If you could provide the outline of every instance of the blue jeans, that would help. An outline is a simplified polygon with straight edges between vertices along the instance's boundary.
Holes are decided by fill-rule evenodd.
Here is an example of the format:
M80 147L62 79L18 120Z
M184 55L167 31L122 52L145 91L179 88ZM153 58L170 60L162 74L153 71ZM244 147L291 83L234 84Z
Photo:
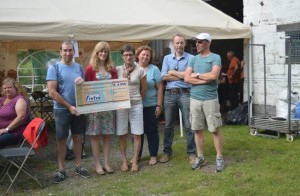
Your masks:
M179 108L180 108L182 115L183 123L186 130L187 153L188 154L195 154L196 150L195 147L194 134L191 130L190 119L189 121L190 109L190 93L185 93L173 94L165 90L164 105L165 122L164 137L164 150L163 150L165 154L171 155L173 154L172 147L173 140L174 136L174 132L175 118L179 112Z
M20 141L22 137L22 134L21 134L5 133L1 135L0 136L0 149L1 149L7 146L17 145Z
M159 141L158 124L158 120L155 115L156 106L151 106L153 107L143 107L143 111L144 129L144 134L142 136L141 141L141 148L139 153L139 157L143 156L142 155L143 146L144 142L144 135L145 133L146 134L148 143L148 148L150 156L151 157L156 157L158 152L159 146Z

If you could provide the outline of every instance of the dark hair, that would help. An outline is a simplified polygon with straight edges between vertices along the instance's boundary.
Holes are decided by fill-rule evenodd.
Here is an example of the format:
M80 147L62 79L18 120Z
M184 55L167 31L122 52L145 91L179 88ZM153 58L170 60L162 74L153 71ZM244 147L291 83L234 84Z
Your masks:
M74 44L73 45L72 41L68 40L66 40L61 43L60 50L62 50L62 45L72 45L73 47L74 52L75 51Z
M120 51L123 56L124 51L125 52L128 51L132 51L134 55L135 53L135 48L132 46L128 44L127 44L123 46Z

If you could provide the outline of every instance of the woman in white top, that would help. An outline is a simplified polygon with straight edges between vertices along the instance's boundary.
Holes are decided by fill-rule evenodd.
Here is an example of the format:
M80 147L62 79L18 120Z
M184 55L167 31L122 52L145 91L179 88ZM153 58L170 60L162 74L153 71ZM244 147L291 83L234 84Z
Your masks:
M134 149L134 153L132 161L132 166L131 171L135 172L139 170L138 161L138 156L141 144L141 136L144 132L143 127L143 109L142 98L146 95L147 87L146 74L143 68L139 66L134 62L135 58L135 48L130 45L124 45L121 50L122 56L123 56L124 64L117 67L118 78L128 78L129 92L131 105L131 109L118 110L116 116L117 126L116 132L119 137L120 147L122 159L121 171L128 171L128 167L126 155L127 141L128 125L128 121L130 124L130 130L133 137L134 143L133 147Z

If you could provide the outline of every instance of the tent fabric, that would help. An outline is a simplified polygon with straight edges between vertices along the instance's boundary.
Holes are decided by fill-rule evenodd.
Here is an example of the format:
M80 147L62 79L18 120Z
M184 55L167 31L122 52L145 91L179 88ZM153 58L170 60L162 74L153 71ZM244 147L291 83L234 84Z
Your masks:
M223 39L250 38L251 34L251 29L245 25L216 9L201 0L132 0L128 1L122 0L97 1L93 0L86 0L82 1L76 0L12 0L8 1L4 0L0 0L0 40L63 40L67 38L72 38L78 40L105 40L109 41L146 40L164 40L172 38L174 34L179 33L190 38L201 32L207 32L211 34L214 39Z

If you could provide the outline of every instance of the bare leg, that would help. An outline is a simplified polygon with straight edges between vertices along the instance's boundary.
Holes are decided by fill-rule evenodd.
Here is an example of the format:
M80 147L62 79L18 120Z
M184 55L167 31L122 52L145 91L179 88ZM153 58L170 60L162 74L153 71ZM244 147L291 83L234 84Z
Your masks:
M81 134L76 134L72 135L74 145L73 143L73 150L75 157L75 163L76 167L81 166L81 162L82 146L82 140L81 142L82 137Z
M138 161L138 157L141 145L141 135L135 135L133 134L134 145L133 149L134 147L134 152L132 164L132 171L138 171L138 164L137 166Z
M59 169L61 171L65 169L65 162L66 150L66 146L67 138L65 139L56 139L57 145L57 154Z
M126 171L128 170L127 159L126 155L127 141L127 134L119 136L119 142L121 154L122 164L121 169L122 171Z
M110 148L110 135L102 135L103 142L103 146L104 162L104 167L107 171L112 169L110 167L109 164Z
M195 141L197 152L198 158L201 154L203 157L203 152L204 154L203 149L204 139L203 130L199 130L195 131Z
M216 132L213 133L213 135L214 145L217 153L217 157L220 156L222 156L222 152L223 144L222 135L219 130L218 128L216 131Z
M94 159L95 169L98 174L102 174L103 172L102 166L101 165L99 156L100 154L100 150L99 143L101 136L99 135L95 135L93 136L92 137L92 147L93 155Z

